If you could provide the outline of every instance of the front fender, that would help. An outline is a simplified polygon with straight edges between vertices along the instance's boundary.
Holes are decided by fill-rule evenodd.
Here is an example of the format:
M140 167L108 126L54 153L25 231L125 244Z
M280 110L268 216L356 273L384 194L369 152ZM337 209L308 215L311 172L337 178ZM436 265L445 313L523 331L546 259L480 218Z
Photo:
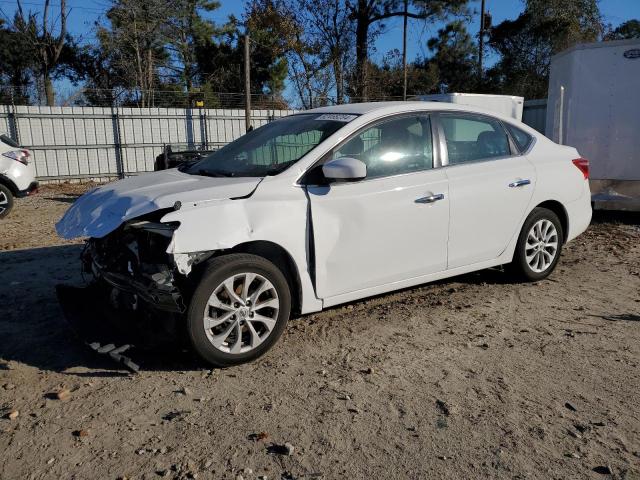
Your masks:
M254 196L242 199L212 202L198 205L184 206L179 210L168 213L162 218L161 222L179 222L179 226L173 233L172 240L166 252L178 256L191 253L216 251L231 249L241 244L254 241L266 241L274 243L283 248L293 259L300 280L302 293L302 313L321 310L322 302L317 299L311 278L308 257L309 220L308 216L307 199L302 189L297 188L278 198L258 198Z

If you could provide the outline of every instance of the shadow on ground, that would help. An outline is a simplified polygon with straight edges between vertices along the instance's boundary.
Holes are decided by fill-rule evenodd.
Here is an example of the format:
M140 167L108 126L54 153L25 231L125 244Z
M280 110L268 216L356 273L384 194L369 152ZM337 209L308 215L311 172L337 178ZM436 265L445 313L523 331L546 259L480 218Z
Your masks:
M617 223L629 225L640 225L640 212L617 211L597 210L593 210L592 224L605 223Z
M0 252L0 264L3 268L0 272L0 358L6 361L16 361L43 370L48 370L83 376L106 376L123 374L124 368L108 358L94 353L85 343L92 340L79 337L77 333L65 319L58 302L55 288L57 284L83 285L79 269L80 245L69 245L42 248ZM131 349L131 358L145 370L180 370L199 369L204 366L195 361L193 357L178 345L172 346L164 345L159 350L149 346ZM87 323L104 321L99 307L95 305L95 315L88 314L85 319Z
M82 195L80 194L76 194L64 193L57 196L47 196L43 197L47 200L50 200L62 203L72 204L73 203Z
M629 313L631 314L604 315L591 315L591 316L604 319L605 320L615 322L623 321L636 322L640 322L640 315Z
M75 305L76 320L65 318L56 293L56 285L62 284L80 287L84 285L79 266L80 245L66 245L4 252L0 252L0 262L3 266L0 276L0 357L6 361L12 360L41 369L88 377L121 375L126 369L105 355L100 355L91 350L87 344L98 341L102 346L110 342L116 345L132 344L136 346L125 354L144 370L192 370L206 367L191 354L180 330L162 338L163 325L152 318L129 330L127 320L110 314L97 302L88 297L86 292L79 289L70 303ZM510 282L509 276L497 269L491 269L437 282L433 285L445 285L450 282L500 284ZM153 336L153 342L145 341Z

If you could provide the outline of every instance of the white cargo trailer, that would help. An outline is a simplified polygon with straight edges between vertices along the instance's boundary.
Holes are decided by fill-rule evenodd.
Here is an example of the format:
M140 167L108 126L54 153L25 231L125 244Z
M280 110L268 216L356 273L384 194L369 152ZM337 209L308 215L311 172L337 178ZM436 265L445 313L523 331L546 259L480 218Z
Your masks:
M546 136L559 143L575 147L590 163L591 186L595 208L623 210L640 210L640 39L602 42L577 45L553 57L551 65L546 125Z
M424 95L417 97L419 100L428 101L446 102L480 107L507 116L509 116L520 121L522 120L524 98L516 96L485 94L465 93L450 93L446 94L438 94Z

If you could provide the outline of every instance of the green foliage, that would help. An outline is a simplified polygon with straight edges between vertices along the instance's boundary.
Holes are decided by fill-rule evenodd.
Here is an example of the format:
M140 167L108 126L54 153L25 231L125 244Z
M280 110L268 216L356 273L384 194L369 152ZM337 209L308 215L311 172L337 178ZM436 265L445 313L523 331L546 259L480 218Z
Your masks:
M213 22L202 17L202 12L214 12L220 5L219 1L203 0L175 0L173 4L172 14L167 18L165 32L168 52L172 60L168 66L169 74L182 84L187 91L191 90L194 84L198 83L197 73L198 69L197 58L197 49L206 46L208 42L218 31Z
M597 41L602 35L604 28L602 16L598 4L598 0L526 0L524 14L529 14L533 24L544 25L555 28L550 36L552 53L557 53L578 43Z
M605 32L597 0L523 0L524 10L517 19L505 21L489 30L488 46L499 60L481 76L477 66L478 54L477 40L467 30L470 0L408 0L406 14L404 0L247 0L242 18L230 17L226 23L214 24L209 14L219 9L220 0L112 0L104 21L97 26L95 44L83 45L66 31L66 0L50 6L60 10L58 17L23 12L20 7L14 20L0 21L0 85L14 85L13 99L18 102L41 101L43 89L48 103L54 102L51 81L84 82L86 93L72 97L73 103L81 104L157 106L191 106L197 96L209 107L243 103L244 79L244 34L250 32L251 91L254 105L275 99L285 106L282 95L288 85L298 94L300 105L308 107L337 102L402 97L404 82L402 55L397 49L387 53L379 63L369 58L372 43L392 19L408 19L410 29L437 21L451 20L427 42L429 57L407 64L407 90L410 95L450 91L516 94L531 98L546 97L551 56L579 42L640 38L640 20L630 20ZM0 101L9 101L8 90L0 86Z
M293 19L282 0L253 0L248 4L245 14L245 22L252 41L252 78L255 71L256 79L252 79L252 91L278 96L283 92L288 71L288 62L286 56L294 47L300 35L300 25Z
M475 90L477 86L477 60L478 50L462 21L457 20L448 24L445 28L438 30L437 36L429 40L428 45L429 49L434 52L433 57L427 62L436 69L438 79L438 90L442 92L470 92Z
M490 33L489 46L497 52L500 58L497 64L487 72L486 82L495 92L523 96L527 98L546 98L551 57L555 54L577 43L597 40L603 29L602 20L596 0L528 0L523 13L513 21L505 21L493 28Z
M640 38L640 20L636 19L632 19L623 23L613 30L609 31L604 38L606 40L619 40Z
M388 19L405 17L426 22L446 18L451 15L458 15L466 13L468 0L408 0L406 12L404 0L383 0L377 1L361 0L346 3L351 16L355 24L355 36L356 64L351 86L356 97L366 101L371 81L368 74L369 58L369 45L372 39L383 30Z
M9 92L7 88L2 88L2 102L29 103L32 98L42 97L41 84L64 78L74 83L80 82L85 77L87 58L86 49L80 46L72 36L62 31L62 38L53 38L50 25L44 26L39 24L37 15L30 12L26 15L20 9L16 14L12 23L0 22L0 81L4 87L11 86L14 92ZM52 92L46 92L52 97L47 99L48 103L53 104Z
M23 36L18 32L3 24L0 24L0 81L5 84L21 87L26 89L31 83L30 75L37 66L36 59L36 52L31 44L25 44Z

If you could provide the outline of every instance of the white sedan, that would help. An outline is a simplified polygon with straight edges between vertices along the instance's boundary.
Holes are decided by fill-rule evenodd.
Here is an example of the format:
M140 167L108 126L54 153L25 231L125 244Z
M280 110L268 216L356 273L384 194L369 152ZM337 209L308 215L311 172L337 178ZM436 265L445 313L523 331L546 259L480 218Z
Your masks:
M257 359L279 339L290 315L314 312L334 305L503 264L521 280L537 281L547 277L556 267L563 245L585 231L591 220L588 163L574 148L559 146L522 123L472 107L426 102L344 104L311 110L277 120L247 134L200 161L174 169L127 178L89 192L74 203L56 227L62 237L90 236L83 257L84 271L93 275L92 292L114 312L155 319L167 314L185 327L194 350L205 360L221 367Z

